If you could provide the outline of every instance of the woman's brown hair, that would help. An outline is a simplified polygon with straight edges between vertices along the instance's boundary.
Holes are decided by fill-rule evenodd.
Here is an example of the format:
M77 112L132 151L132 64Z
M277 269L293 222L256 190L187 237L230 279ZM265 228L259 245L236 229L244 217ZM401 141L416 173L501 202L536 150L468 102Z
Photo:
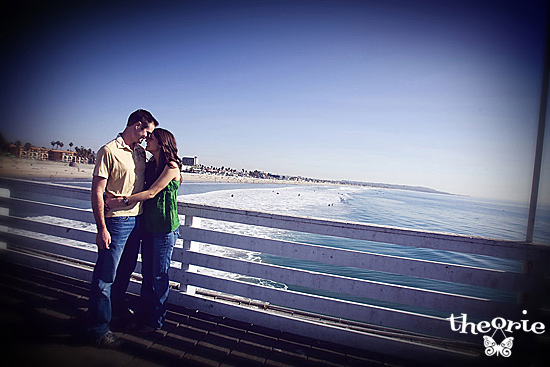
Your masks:
M174 135L170 131L160 128L156 128L152 134L158 141L161 150L160 161L161 162L157 162L159 168L168 165L172 162L176 163L180 171L182 167L182 160L178 156L178 151L176 141Z

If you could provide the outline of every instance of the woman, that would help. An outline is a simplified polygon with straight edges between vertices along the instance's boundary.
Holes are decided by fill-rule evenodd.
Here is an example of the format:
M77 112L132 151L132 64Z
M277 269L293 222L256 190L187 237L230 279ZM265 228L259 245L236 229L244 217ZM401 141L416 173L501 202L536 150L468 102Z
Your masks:
M146 150L152 154L152 158L147 162L145 172L145 190L127 197L107 198L106 203L108 208L130 205L143 201L143 211L145 226L142 243L142 303L140 320L143 324L140 332L149 332L162 327L166 313L169 290L169 280L168 273L173 248L178 237L179 220L177 210L177 194L181 179L181 159L179 158L175 139L172 133L164 129L156 128L151 135L147 137L147 145Z

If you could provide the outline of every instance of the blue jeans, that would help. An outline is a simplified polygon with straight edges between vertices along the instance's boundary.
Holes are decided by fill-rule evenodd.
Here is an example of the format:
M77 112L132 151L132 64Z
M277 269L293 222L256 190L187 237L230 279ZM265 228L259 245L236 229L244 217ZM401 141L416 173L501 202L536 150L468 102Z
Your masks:
M163 326L167 308L167 301L169 293L169 280L168 271L170 267L171 257L173 249L179 234L179 229L168 233L144 233L141 252L142 256L142 275L143 275L141 296L142 298L142 320L144 324L159 329Z
M113 304L121 305L128 285L130 277L135 268L140 246L141 234L141 216L133 217L123 217L105 218L107 229L112 237L109 250L98 249L98 258L93 273L90 289L88 331L96 338L101 336L108 331L113 309Z

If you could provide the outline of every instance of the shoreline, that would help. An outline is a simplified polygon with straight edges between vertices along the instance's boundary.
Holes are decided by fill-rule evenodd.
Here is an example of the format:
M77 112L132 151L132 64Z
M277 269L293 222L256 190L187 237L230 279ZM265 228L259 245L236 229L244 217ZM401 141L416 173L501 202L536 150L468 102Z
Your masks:
M0 159L0 177L27 179L54 180L61 180L65 179L76 180L91 180L94 167L94 164L78 164L71 166L67 162L47 161L1 156ZM293 181L270 179L262 179L249 177L229 176L224 176L209 174L182 173L182 182L226 183L276 184L293 185L331 185L328 183L320 183L305 181Z
M74 166L70 166L69 163L56 161L45 161L22 158L4 156L0 156L0 177L13 178L56 181L63 180L76 180L80 181L87 180L91 181L94 167L94 164L83 164L79 163ZM214 174L192 173L182 172L182 181L190 183L231 183L293 185L328 186L365 187L398 190L412 191L446 195L457 195L427 188L403 185L398 185L374 183L357 184L340 182L333 182L302 180L282 180L235 176L223 176Z

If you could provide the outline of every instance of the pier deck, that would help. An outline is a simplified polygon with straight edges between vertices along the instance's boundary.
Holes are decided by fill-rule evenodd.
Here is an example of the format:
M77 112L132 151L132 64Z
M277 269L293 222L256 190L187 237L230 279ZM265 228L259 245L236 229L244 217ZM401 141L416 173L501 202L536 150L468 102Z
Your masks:
M134 367L159 366L343 366L416 366L411 361L334 344L274 330L176 306L170 305L166 326L163 330L147 335L114 329L125 342L119 350L98 349L83 337L88 297L88 282L10 263L0 258L0 318L6 341L2 343L3 355L8 357L13 365L56 366L130 366Z

